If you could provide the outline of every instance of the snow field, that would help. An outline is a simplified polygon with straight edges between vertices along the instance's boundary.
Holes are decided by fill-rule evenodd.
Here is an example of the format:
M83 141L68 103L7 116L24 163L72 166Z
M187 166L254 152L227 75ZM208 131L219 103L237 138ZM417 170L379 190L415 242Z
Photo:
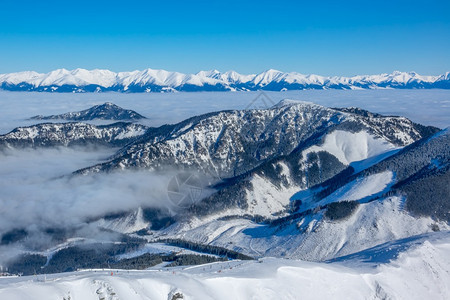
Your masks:
M382 298L405 299L447 299L450 295L450 233L444 232L438 239L428 238L412 246L395 260L375 267L369 266L362 262L350 264L346 262L320 263L269 258L258 261L241 262L235 260L232 265L227 262L185 268L141 271L101 270L48 275L46 278L33 276L12 278L6 277L0 278L0 298L13 300L20 299L49 299L49 295L54 299L82 299L86 300L111 299L168 299L169 295L180 293L187 299L375 299Z

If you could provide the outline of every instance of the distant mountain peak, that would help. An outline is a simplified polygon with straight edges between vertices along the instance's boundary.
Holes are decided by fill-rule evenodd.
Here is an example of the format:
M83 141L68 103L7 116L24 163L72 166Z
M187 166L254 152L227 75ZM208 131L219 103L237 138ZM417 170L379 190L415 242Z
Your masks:
M264 73L273 73L271 74L276 73L284 73L278 70L274 69L270 68L272 69L269 69L263 72Z
M111 102L105 102L105 103L98 105L97 105L93 107L102 108L108 109L115 108L120 108L120 107Z
M59 119L75 121L85 121L97 119L106 120L135 120L144 119L145 117L134 111L130 110L124 109L110 102L106 102L100 105L96 105L88 109L76 112L70 112L58 115L44 116L40 115L32 117L31 119L42 120L50 120Z

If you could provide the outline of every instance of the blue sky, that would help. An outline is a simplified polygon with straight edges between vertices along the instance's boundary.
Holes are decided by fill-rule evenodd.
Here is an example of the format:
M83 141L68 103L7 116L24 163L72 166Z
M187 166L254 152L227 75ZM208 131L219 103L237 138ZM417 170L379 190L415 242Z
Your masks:
M0 2L0 73L33 70L44 72L59 68L102 68L118 71L153 68L192 73L202 70L217 69L222 71L233 70L243 73L256 73L271 68L308 74L333 75L375 74L399 70L434 75L450 70L450 1L297 1L274 0L270 1L133 1L31 1L8 0Z

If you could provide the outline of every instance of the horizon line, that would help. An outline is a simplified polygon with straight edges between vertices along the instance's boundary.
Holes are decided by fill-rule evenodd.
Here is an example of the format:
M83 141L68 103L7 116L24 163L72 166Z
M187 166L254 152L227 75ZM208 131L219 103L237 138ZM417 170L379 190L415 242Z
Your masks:
M48 72L41 72L33 70L27 70L3 73L0 73L0 76L5 75L17 74L24 73L36 73L40 75L48 74L59 71L66 71L70 73L77 71L86 71L90 72L97 71L106 71L117 74L124 73L144 72L149 70L154 71L162 71L170 73L176 73L184 75L198 75L203 72L208 72L220 74L224 74L234 72L240 75L249 76L254 76L265 73L271 72L275 72L287 74L295 74L309 76L313 75L318 76L331 78L334 77L340 77L349 78L359 76L388 75L401 74L413 74L421 76L436 76L445 75L450 73L450 71L446 71L442 73L438 74L428 74L424 75L417 72L413 70L409 71L405 71L395 70L391 72L377 73L356 74L352 75L321 75L317 73L303 73L296 71L283 71L276 69L272 68L266 69L263 71L255 73L241 73L231 69L224 72L220 71L217 69L202 70L195 72L186 72L174 71L163 69L154 69L149 67L140 70L138 69L127 71L129 70L121 71L113 71L109 69L105 68L95 68L91 69L83 68L67 69L63 67L61 68L54 69Z

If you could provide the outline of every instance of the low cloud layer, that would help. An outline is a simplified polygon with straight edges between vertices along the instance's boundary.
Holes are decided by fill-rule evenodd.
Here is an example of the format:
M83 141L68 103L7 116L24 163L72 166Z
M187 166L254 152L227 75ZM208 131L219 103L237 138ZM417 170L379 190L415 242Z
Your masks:
M67 176L77 169L88 166L103 160L113 153L114 149L98 149L94 150L59 148L53 149L23 150L17 150L0 153L0 216L0 236L14 229L24 229L31 234L27 239L28 246L45 247L48 242L49 237L44 231L49 228L76 229L78 234L95 235L96 228L87 227L86 220L93 219L108 214L134 210L140 207L150 207L172 209L176 209L168 197L167 186L176 171L159 174L152 173L148 171L124 171L105 174L97 174L86 176Z
M29 93L0 91L0 134L5 134L18 126L31 125L37 123L26 119L39 114L44 115L57 114L86 109L94 105L106 102L111 102L124 108L133 110L149 118L141 121L144 125L153 126L179 122L191 116L214 111L229 109L244 109L256 99L261 92L236 92L168 93L164 94L154 93L131 94L123 93L91 93L79 94L43 93L33 92ZM373 112L391 115L399 115L407 117L416 122L426 125L432 125L442 128L450 126L450 90L431 89L433 90L310 90L275 92L264 92L272 100L266 104L276 103L285 98L307 101L330 107L343 107L356 106ZM99 124L106 123L97 121L92 123Z

